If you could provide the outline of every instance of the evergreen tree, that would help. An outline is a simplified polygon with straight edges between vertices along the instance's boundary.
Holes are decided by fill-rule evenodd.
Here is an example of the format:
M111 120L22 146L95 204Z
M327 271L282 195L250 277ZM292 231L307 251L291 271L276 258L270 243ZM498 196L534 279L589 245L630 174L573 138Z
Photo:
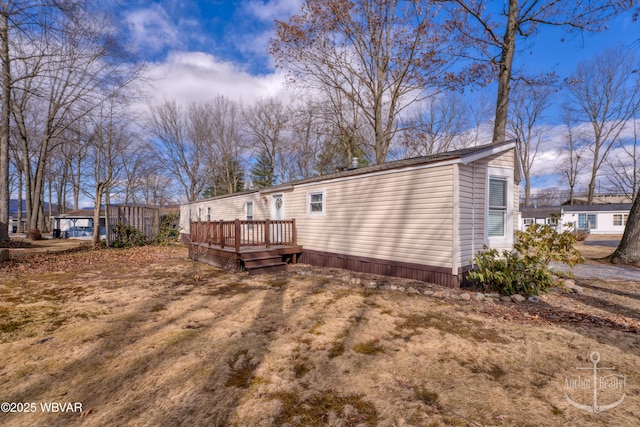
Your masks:
M251 170L251 174L253 186L257 188L263 188L273 186L276 180L276 177L274 173L275 168L266 152L261 152L256 163Z

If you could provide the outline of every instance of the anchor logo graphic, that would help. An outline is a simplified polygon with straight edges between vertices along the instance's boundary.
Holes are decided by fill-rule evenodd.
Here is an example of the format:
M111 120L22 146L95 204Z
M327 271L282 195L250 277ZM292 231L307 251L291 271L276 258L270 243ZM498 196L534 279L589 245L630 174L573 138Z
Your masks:
M582 404L575 402L566 392L564 396L567 401L576 408L594 413L599 413L617 407L625 400L626 394L623 393L622 397L618 400L612 403L605 405L598 405L598 383L602 387L603 384L607 384L613 381L613 383L617 385L619 378L624 377L613 374L608 376L600 377L600 382L598 382L598 370L615 370L615 367L605 368L598 368L597 366L600 359L600 354L597 352L592 352L589 359L593 363L593 368L574 368L578 370L586 370L593 369L593 404L591 405Z

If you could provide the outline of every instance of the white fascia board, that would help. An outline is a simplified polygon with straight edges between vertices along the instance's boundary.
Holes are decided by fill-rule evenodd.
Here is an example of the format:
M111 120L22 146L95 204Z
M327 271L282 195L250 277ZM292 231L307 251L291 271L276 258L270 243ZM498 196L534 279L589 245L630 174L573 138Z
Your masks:
M484 158L492 155L501 153L507 151L516 147L515 141L510 143L493 146L481 151L465 155L460 158L461 163L466 165L467 164Z
M259 195L276 193L288 191L292 190L296 187L293 185L289 185L285 186L271 187L258 190Z

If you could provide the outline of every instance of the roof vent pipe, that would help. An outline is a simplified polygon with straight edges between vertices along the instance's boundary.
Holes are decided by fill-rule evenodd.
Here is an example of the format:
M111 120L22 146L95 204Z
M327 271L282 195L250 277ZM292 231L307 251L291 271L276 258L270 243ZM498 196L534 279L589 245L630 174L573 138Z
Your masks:
M358 157L352 157L351 166L352 169L354 169L358 168L359 161Z

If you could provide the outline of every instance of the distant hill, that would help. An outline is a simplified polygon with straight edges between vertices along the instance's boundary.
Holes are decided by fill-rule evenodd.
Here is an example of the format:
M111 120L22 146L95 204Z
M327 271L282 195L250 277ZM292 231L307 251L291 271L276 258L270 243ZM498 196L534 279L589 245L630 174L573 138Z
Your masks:
M18 212L18 199L10 199L9 210L9 215L16 215ZM26 202L23 198L22 205L23 212L26 211ZM46 201L44 207L45 211L48 211L49 205ZM56 209L56 205L52 205L54 209Z

